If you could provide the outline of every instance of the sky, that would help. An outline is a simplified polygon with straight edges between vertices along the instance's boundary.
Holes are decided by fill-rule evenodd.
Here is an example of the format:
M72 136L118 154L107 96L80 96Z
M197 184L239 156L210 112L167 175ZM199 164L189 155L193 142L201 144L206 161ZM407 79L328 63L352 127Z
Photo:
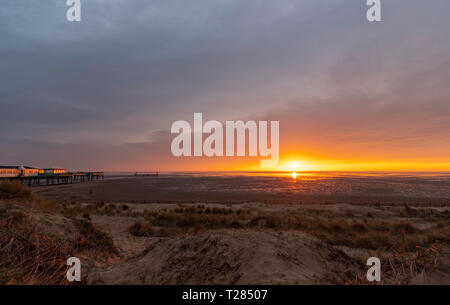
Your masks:
M22 164L40 167L59 166L75 170L133 171L242 170L259 170L259 158L174 158L170 151L172 123L178 120L193 121L193 112L202 112L206 120L276 120L280 122L280 169L287 169L294 163L302 170L363 170L450 171L450 2L446 0L382 0L382 22L369 23L366 19L366 0L82 0L81 22L68 22L66 0L1 0L0 8L0 165Z

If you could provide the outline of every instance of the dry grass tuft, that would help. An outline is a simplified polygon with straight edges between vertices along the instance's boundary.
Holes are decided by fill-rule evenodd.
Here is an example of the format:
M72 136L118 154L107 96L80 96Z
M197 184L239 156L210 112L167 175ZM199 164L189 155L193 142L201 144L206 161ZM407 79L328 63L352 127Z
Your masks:
M13 201L14 203L33 208L48 211L57 212L61 211L61 206L54 200L48 199L44 199L33 195L31 189L27 186L15 181L11 182L0 182L0 200L9 201Z
M135 236L141 237L144 236L150 236L154 235L154 231L151 226L151 225L142 221L136 221L133 225L128 228L129 233Z
M411 251L407 252L397 251L394 249L385 249L376 255L380 258L382 273L381 282L375 284L401 285L414 283L415 284L425 284L424 279L426 273L435 269L439 264L440 257L441 253L438 247L432 246L426 248L417 246ZM345 282L345 284L354 285L368 285L364 271Z
M87 251L91 253L106 254L106 256L112 256L119 255L119 251L115 246L111 237L93 225L91 221L84 219L75 219L73 222L79 233L76 243L73 250L80 251Z
M10 200L10 199L27 201L33 199L33 195L30 189L30 188L15 181L16 182L1 182L0 185L0 199L6 200Z
M67 258L70 257L69 250L63 247L57 240L44 236L35 233L32 226L25 215L19 212L7 214L2 214L0 220L0 284L68 284L65 275L67 268L65 263Z
M57 216L64 220L65 224L51 230L62 230L48 232L39 228L34 221L38 219L45 219L49 212L26 208L29 204L16 204L11 199L11 202L0 202L2 206L0 213L0 284L70 284L66 279L66 261L69 257L76 256L81 252L85 253L90 257L97 254L101 254L102 258L114 256L119 254L110 237L105 233L97 229L89 220L81 219L65 218L61 215ZM69 241L68 235L77 236L75 243Z

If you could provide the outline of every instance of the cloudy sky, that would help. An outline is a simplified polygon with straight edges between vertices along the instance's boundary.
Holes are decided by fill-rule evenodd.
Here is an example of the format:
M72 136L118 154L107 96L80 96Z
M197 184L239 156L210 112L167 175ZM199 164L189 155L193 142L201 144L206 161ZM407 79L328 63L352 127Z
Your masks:
M225 159L175 159L170 152L170 126L176 120L193 121L193 112L202 112L207 120L280 120L281 161L301 160L310 165L309 169L351 169L450 170L450 2L446 0L382 0L382 23L367 23L365 0L82 0L82 22L66 22L66 0L1 0L0 5L0 164L22 164L38 166L62 166L72 169L131 170L253 169L258 160L241 158Z

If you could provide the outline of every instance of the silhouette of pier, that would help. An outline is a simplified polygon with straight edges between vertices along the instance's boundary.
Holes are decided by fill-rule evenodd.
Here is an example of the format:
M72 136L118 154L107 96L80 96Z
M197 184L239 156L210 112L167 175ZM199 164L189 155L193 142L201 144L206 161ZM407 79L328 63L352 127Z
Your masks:
M93 181L104 180L104 172L78 172L76 173L48 174L28 176L6 177L0 178L0 181L16 181L29 186L35 186L56 185L77 183L88 182Z

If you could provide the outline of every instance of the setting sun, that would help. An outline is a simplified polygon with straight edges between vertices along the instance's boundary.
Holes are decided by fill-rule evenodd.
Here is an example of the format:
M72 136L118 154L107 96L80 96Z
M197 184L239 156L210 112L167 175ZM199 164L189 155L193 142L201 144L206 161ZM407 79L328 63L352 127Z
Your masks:
M306 161L294 160L290 160L288 161L280 161L278 166L272 170L291 172L306 171L311 171L315 170L315 168L313 164Z

